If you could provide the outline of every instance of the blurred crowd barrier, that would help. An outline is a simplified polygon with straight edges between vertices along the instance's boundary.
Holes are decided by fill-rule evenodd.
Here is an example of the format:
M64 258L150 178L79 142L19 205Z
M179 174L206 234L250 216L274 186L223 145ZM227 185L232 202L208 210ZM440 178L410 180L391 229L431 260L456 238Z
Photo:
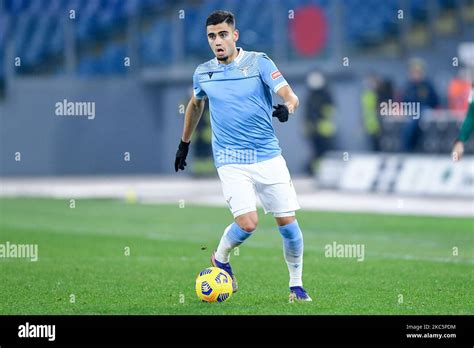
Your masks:
M319 187L325 189L333 189L351 192L371 192L391 194L473 198L474 190L474 156L464 157L460 162L453 162L449 155L410 155L406 154L330 152L323 158L317 178Z

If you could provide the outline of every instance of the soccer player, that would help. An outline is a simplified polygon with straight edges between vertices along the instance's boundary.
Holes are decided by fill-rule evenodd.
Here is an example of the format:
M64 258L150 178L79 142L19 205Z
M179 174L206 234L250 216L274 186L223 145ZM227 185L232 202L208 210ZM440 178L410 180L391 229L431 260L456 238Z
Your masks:
M258 219L256 205L256 195L260 198L266 213L272 213L276 220L283 242L284 255L289 271L290 300L312 301L303 287L302 278L303 256L303 237L295 216L295 211L300 208L285 160L282 156L272 123L272 116L277 118L281 122L285 122L298 106L298 98L270 58L265 53L245 51L235 45L239 37L233 13L226 11L215 11L207 18L206 25L208 44L216 57L198 66L193 77L194 94L188 104L185 115L183 134L176 154L175 171L184 170L191 137L203 111L205 98L209 99L211 118L213 157L222 185L224 195L235 220L225 230L216 251L211 256L211 264L228 272L232 277L234 291L237 291L237 282L229 261L231 251L252 236L257 227ZM272 92L278 94L285 103L272 107Z
M461 127L459 135L455 142L453 149L453 159L456 161L460 161L464 153L464 144L469 138L471 134L474 130L474 86L473 84L471 91L469 99L469 105L466 117Z

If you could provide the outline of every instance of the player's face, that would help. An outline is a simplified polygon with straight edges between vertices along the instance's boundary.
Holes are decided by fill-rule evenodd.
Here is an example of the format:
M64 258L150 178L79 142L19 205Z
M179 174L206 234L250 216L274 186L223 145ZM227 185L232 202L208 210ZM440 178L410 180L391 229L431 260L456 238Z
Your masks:
M219 61L224 62L228 61L229 57L235 57L236 47L236 42L238 39L238 31L226 23L219 23L221 24L207 26L207 36L209 44L216 57Z

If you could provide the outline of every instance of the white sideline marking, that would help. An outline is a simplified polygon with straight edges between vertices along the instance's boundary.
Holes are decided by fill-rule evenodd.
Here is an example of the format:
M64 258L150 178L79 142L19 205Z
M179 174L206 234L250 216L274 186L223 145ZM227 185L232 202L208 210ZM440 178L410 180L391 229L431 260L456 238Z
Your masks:
M121 176L119 177L93 177L3 178L0 187L0 197L42 197L67 199L94 198L106 198L125 199L131 191L136 195L138 202L154 204L164 203L169 204L177 204L182 198L187 204L194 204L208 206L226 207L225 201L222 195L221 183L217 178L203 179L195 179L160 176ZM416 215L474 217L474 197L469 198L449 197L416 197L397 195L363 194L349 193L334 191L319 191L314 188L314 182L312 178L294 178L293 182L297 192L299 202L304 210L321 211L363 212L402 215ZM399 199L403 199L403 208L399 207L398 203Z

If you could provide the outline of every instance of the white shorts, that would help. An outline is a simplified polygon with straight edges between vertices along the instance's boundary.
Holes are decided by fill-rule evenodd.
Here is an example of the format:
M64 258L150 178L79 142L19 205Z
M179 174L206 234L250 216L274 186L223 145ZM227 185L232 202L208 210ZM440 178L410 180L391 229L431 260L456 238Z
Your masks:
M222 166L217 169L222 184L224 196L234 217L256 210L257 196L258 196L264 208L265 214L272 213L275 217L294 216L294 211L300 209L290 175L284 157L280 155L272 159L251 164L229 164Z

